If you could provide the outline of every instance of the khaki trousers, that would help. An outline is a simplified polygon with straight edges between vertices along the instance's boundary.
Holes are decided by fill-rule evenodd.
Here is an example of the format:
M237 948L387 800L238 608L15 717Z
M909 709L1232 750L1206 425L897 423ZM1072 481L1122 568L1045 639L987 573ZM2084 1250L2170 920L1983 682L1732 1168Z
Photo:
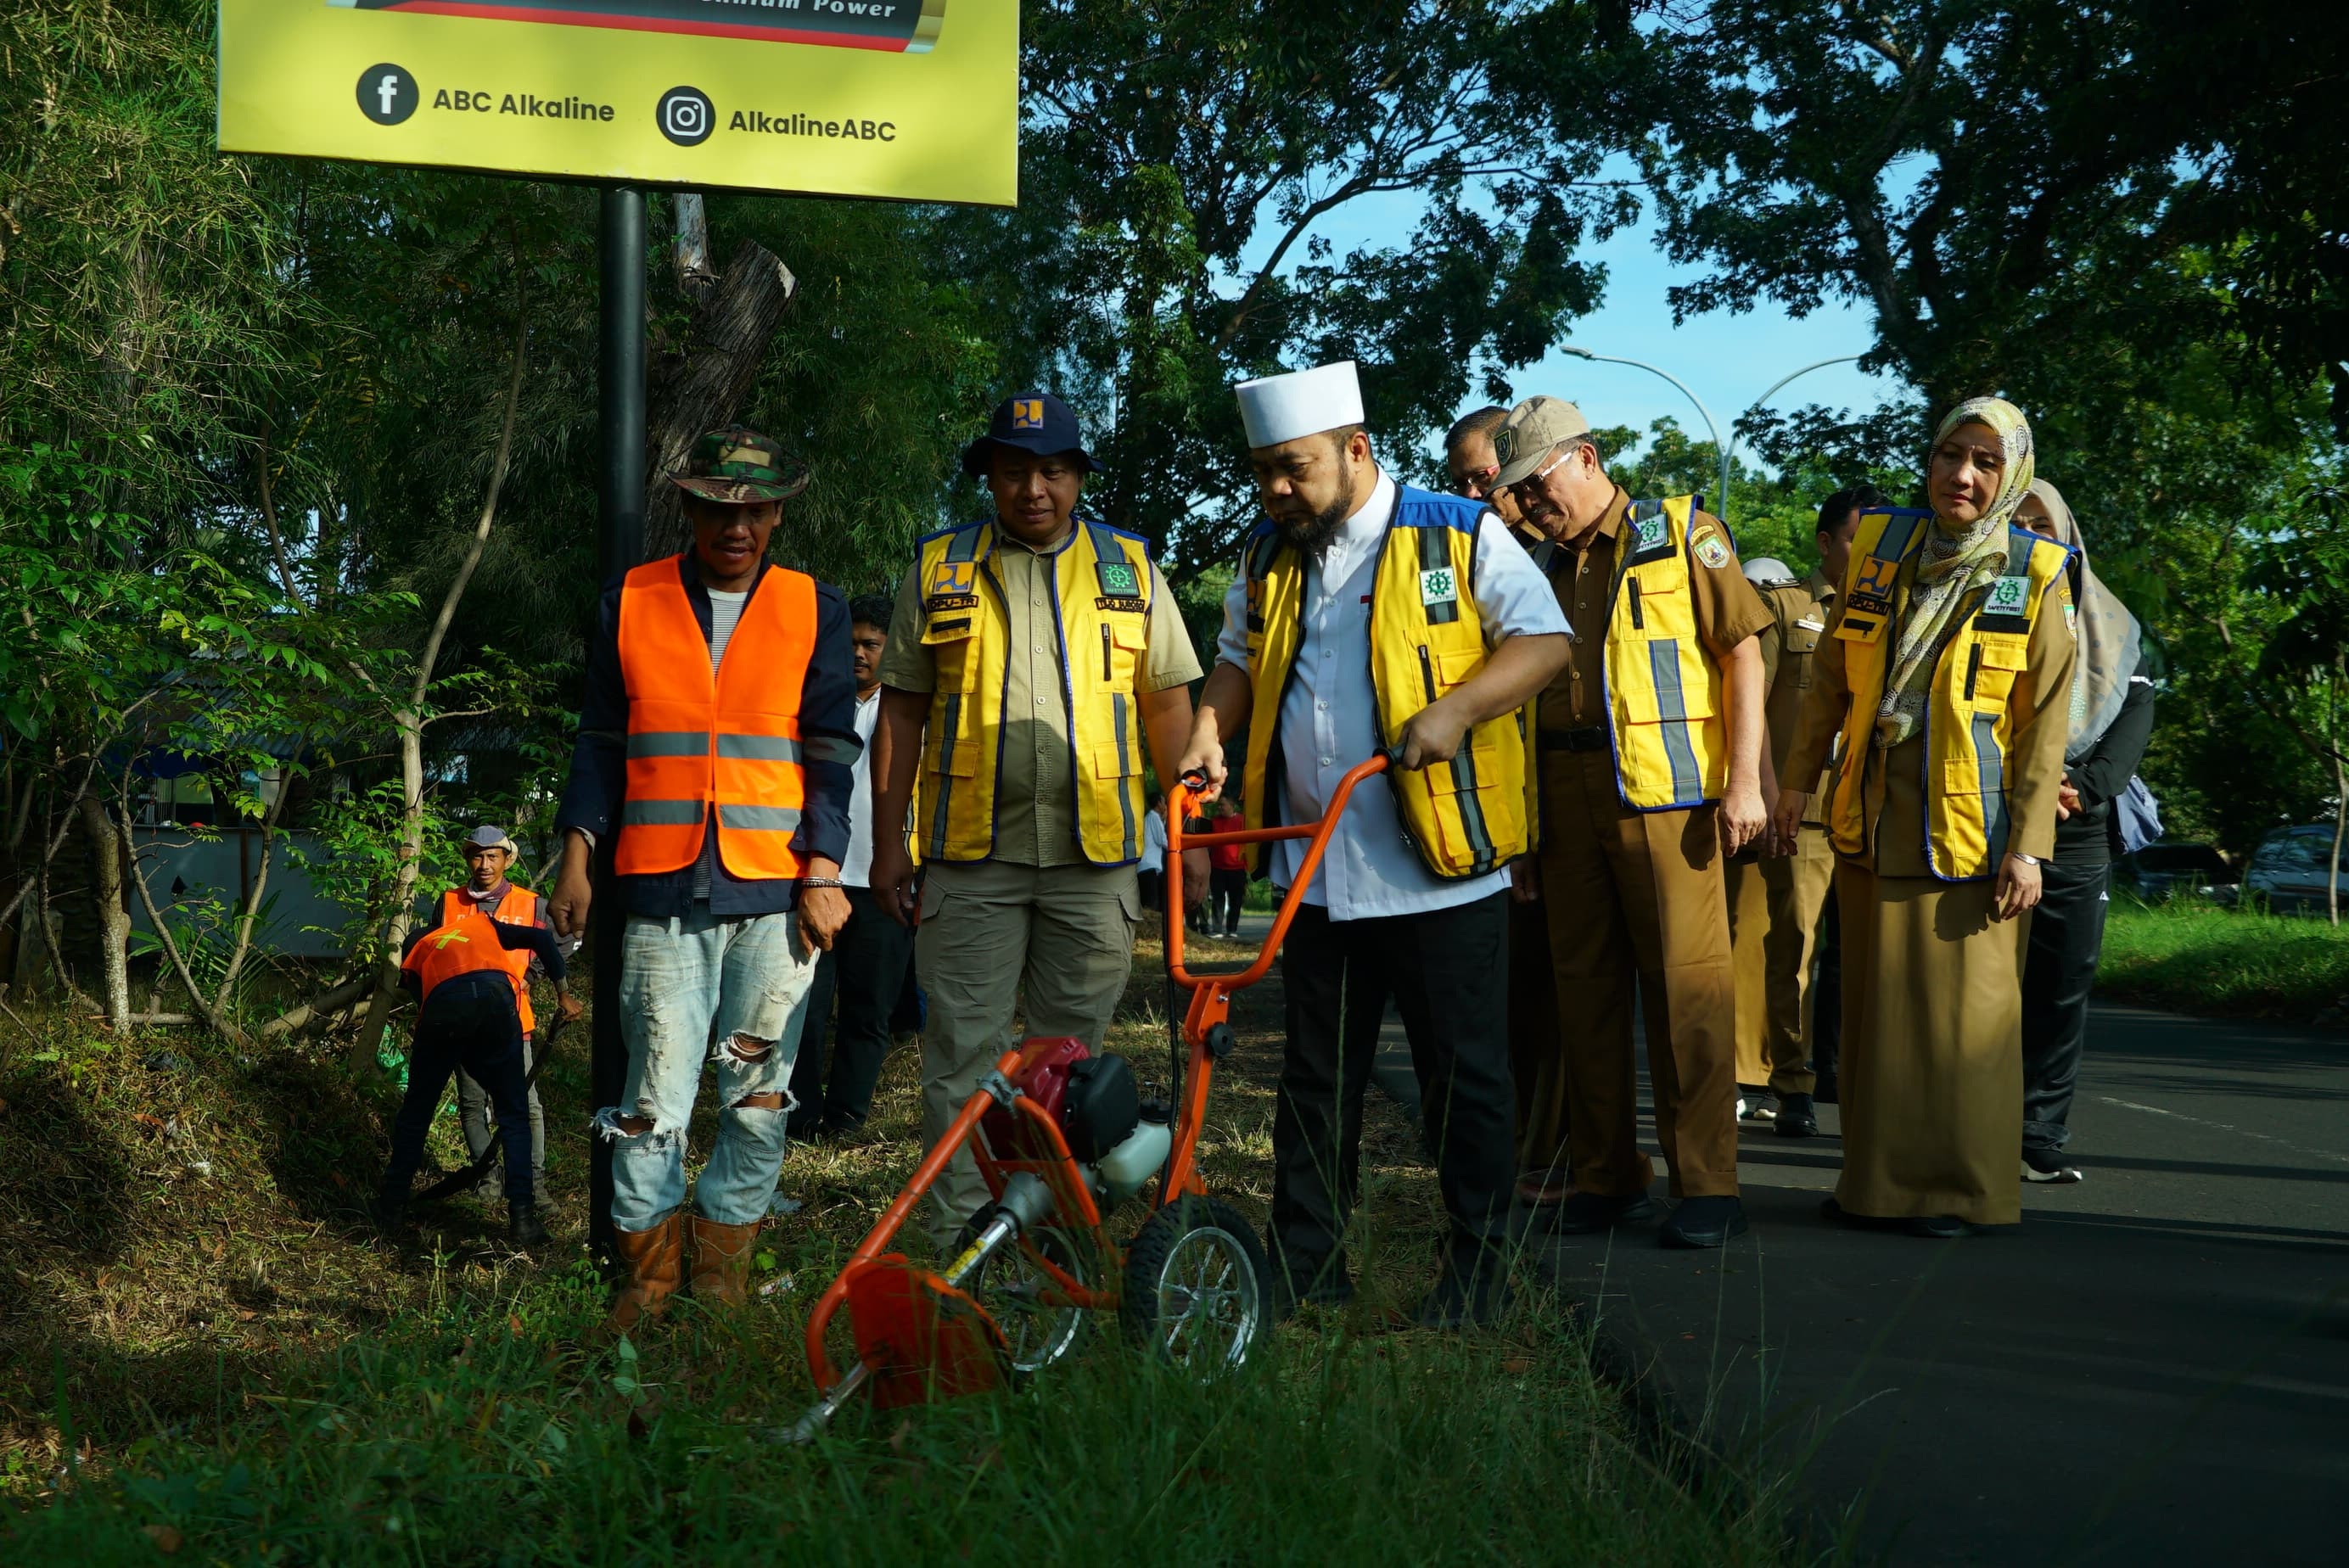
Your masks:
M1636 1136L1637 1076L1630 1026L1635 995L1644 1010L1657 1128L1675 1198L1737 1193L1733 982L1715 808L1640 814L1621 805L1608 753L1541 754L1542 892L1548 916L1568 1090L1569 1148L1574 1184L1579 1191L1619 1197L1645 1190L1654 1174Z
M934 1146L1000 1055L1024 1037L1074 1036L1098 1052L1127 984L1141 909L1134 869L1073 865L1045 868L989 861L968 864L933 863L926 870L916 948L916 970L929 1000L922 1044L925 1149ZM933 1189L932 1233L942 1252L950 1250L962 1226L989 1198L975 1161L967 1151L957 1154ZM1015 1036L1015 1018L1024 1013L1024 1029Z
M1827 895L1834 882L1834 854L1824 829L1805 827L1794 854L1725 868L1735 973L1737 1078L1740 1085L1765 1086L1778 1095L1813 1093L1816 1080L1809 1068L1812 962Z

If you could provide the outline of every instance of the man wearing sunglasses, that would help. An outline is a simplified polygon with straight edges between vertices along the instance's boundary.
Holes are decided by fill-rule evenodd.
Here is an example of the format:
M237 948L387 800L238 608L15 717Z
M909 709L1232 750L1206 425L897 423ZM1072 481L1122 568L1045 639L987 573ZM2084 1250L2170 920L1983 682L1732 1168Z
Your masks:
M1573 629L1568 661L1538 698L1537 743L1541 837L1537 863L1561 1008L1573 1192L1553 1215L1558 1233L1591 1233L1652 1215L1651 1164L1637 1142L1632 975L1646 1022L1657 1127L1676 1204L1660 1236L1666 1246L1717 1247L1747 1227L1737 1191L1733 976L1723 863L1762 833L1762 662L1755 636L1772 616L1743 575L1725 526L1686 496L1635 502L1609 477L1588 421L1572 403L1539 396L1518 405L1495 432L1495 484L1555 548L1541 552L1552 590Z

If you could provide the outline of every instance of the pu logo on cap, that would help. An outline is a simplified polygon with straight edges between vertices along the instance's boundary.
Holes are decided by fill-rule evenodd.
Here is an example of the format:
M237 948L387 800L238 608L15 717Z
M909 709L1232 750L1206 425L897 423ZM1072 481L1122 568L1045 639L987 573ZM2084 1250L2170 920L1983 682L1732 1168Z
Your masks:
M1011 407L1012 425L1015 429L1029 430L1041 430L1043 423L1043 401L1040 398L1013 400Z

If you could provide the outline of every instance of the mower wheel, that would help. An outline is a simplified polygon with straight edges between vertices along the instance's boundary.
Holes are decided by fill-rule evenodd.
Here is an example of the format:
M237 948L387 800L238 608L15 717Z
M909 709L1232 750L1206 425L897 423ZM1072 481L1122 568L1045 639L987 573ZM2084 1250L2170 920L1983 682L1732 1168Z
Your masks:
M1081 1284L1092 1286L1096 1281L1091 1249L1059 1229L1040 1228L1023 1242L1008 1243L985 1260L965 1288L996 1321L1009 1343L1010 1369L1019 1377L1035 1373L1064 1358L1079 1343L1086 1316L1086 1310L1072 1304L1047 1302L1043 1296L1057 1284L1025 1250L1031 1244ZM959 1247L976 1241L981 1222L976 1218L966 1226Z
M1228 1204L1214 1198L1186 1195L1152 1214L1127 1251L1121 1312L1129 1336L1172 1363L1206 1377L1240 1366L1266 1335L1269 1324L1270 1274L1266 1256L1254 1227Z

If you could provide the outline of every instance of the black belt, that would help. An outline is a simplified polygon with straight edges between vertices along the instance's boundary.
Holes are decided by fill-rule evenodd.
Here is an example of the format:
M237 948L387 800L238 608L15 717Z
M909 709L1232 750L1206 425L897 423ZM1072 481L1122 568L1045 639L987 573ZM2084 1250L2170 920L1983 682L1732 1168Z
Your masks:
M1541 730L1537 737L1538 749L1545 752L1560 751L1580 753L1610 750L1611 739L1608 727L1600 724L1565 730Z

